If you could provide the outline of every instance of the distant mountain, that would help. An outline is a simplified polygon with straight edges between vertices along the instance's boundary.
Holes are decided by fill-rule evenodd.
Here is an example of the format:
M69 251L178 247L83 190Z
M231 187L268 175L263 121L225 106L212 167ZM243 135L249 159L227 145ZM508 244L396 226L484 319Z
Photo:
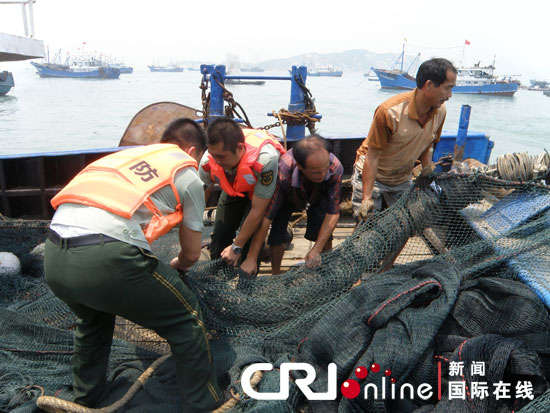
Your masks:
M362 49L356 49L347 51L332 53L310 53L284 58L268 60L255 64L267 70L284 70L289 69L293 65L304 65L313 68L320 66L334 66L345 71L358 71L367 72L373 67L390 68L397 58L399 54L381 53L377 53ZM405 61L404 70L408 69L408 65L413 62L414 56L406 56Z

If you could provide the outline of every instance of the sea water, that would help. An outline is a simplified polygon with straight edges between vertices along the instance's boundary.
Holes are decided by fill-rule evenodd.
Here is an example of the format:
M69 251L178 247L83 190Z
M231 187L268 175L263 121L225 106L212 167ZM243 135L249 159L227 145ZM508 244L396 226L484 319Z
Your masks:
M117 80L39 78L32 66L19 64L13 72L16 86L6 96L0 97L0 154L12 154L115 147L132 118L140 109L154 102L170 101L201 109L200 73L189 71L178 73L152 73L145 67L136 67L133 74L123 74ZM492 162L500 154L525 151L534 154L550 148L550 98L539 92L520 90L512 97L497 96L455 95L446 103L447 113L444 130L453 133L457 131L461 105L468 104L472 107L469 130L486 133L495 144L491 158ZM378 82L368 81L362 73L345 72L342 78L307 78L307 85L313 95L317 109L324 116L317 127L323 136L367 136L374 111L379 104L399 91L380 89ZM265 114L288 107L290 92L290 81L268 81L262 86L231 86L234 97L245 109L253 125L259 127L276 122ZM262 75L285 75L288 73L266 72ZM274 128L274 133L280 135L280 128ZM11 70L7 64L2 70Z

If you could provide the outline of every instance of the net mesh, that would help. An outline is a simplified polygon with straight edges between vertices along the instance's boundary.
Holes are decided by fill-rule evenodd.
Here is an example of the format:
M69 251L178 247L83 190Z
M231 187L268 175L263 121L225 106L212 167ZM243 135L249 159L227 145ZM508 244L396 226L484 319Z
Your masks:
M217 260L198 262L187 276L187 282L198 296L210 335L219 381L241 395L235 411L420 411L438 406L443 411L487 411L517 411L531 400L516 398L498 400L492 393L483 401L448 400L448 384L451 361L485 361L492 380L509 381L514 386L520 379L532 382L533 398L542 395L548 387L546 379L550 376L550 323L546 307L550 304L550 189L540 184L503 181L484 175L442 175L431 181L419 182L393 206L369 218L335 249L322 255L322 264L318 268L294 267L282 275L250 278ZM21 257L24 276L0 279L0 411L33 411L37 391L30 385L41 385L46 393L70 399L73 314L43 283L40 252L35 249L45 238L48 222L0 221L0 250L11 251ZM355 368L377 362L401 383L443 385L442 401L435 395L427 400L381 400L342 397L341 392L333 402L308 402L292 382L288 401L258 401L244 394L239 381L243 368L253 362L271 362L276 366L287 361L305 361L316 367L317 379L311 387L326 392L328 362L338 364L338 390L345 379L355 378L363 388L369 383L384 387L373 373L361 381L354 376ZM111 354L109 388L102 405L108 405L119 398L154 358L169 351L167 344L154 333L118 317ZM125 407L126 411L178 411L174 364L167 363ZM154 253L165 261L177 254L177 241L169 236L154 246ZM266 372L257 391L278 391L279 371ZM530 404L541 405L543 410L550 410L547 393ZM508 353L493 355L498 348L510 348ZM397 257L391 270L382 271ZM474 377L462 377L469 386Z

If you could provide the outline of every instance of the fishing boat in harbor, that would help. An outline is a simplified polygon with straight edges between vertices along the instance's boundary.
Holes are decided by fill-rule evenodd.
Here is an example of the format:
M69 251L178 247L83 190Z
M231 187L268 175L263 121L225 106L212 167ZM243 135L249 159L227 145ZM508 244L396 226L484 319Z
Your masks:
M317 77L342 77L343 73L343 71L337 69L332 66L328 66L324 67L320 67L314 70L310 71L308 71L308 76Z
M363 74L363 76L367 78L368 81L377 81L379 80L376 74L371 70L368 72Z
M456 85L453 89L453 93L460 94L476 94L489 95L512 96L516 93L519 88L519 82L510 79L498 78L493 74L495 68L492 66L481 67L476 65L471 67L458 68L458 73ZM372 68L378 77L382 88L410 90L416 88L416 79L408 73L403 71Z
M513 96L519 88L520 84L519 82L508 77L504 77L498 78L494 73L496 65L482 66L478 63L470 67L461 67L457 68L457 78L456 85L453 89L453 93L460 94L474 94L508 96ZM389 89L413 90L416 86L416 78L408 73L420 54L420 52L407 70L403 70L405 54L405 48L403 44L402 52L397 60L400 64L399 68L390 69L370 68L377 76L380 82L381 88Z
M534 91L545 91L550 90L550 81L534 80L530 80L530 85L527 90Z
M7 71L3 71L1 72L0 73L0 96L2 96L8 93L14 85L14 81L12 72Z
M66 60L67 62L71 61L73 65L77 66L104 67L109 67L117 69L120 71L120 74L129 74L133 73L133 67L125 64L119 60L104 56L105 55L90 55L88 56L80 56L76 58L69 58Z
M118 79L120 75L120 70L116 68L107 66L95 66L81 65L73 66L50 63L42 63L30 62L36 68L38 76L45 78L67 78L90 79Z
M129 74L133 73L133 67L122 64L113 64L108 66L119 70L120 72L120 74Z
M120 71L120 74L129 74L133 73L133 67L125 64L119 60L100 55L98 56L81 56L78 58L73 59L69 59L69 61L72 60L74 65L83 66L109 67L117 69Z
M169 66L165 66L149 65L148 67L151 72L182 72L185 70L184 67L179 66L175 65Z

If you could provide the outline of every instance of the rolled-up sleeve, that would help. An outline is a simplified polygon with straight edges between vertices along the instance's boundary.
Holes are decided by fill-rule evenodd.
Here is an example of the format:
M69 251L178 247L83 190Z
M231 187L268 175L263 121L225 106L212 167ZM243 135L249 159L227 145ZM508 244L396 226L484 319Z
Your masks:
M368 141L368 147L371 148L382 150L388 145L390 138L393 132L392 123L387 111L384 107L381 106L376 109L370 129L367 137Z
M277 153L277 156L273 156L264 166L261 173L258 174L257 178L258 180L254 188L254 195L259 198L266 199L272 198L274 194L276 187L277 178L278 170L278 162L279 158Z
M203 215L205 208L205 204L203 183L194 170L190 169L183 173L182 179L176 179L176 186L180 195L183 205L183 225L194 231L201 232L203 229Z
M210 175L210 173L205 170L204 167L208 162L209 160L208 155L208 151L205 151L205 152L202 157L199 166L199 174L200 178L205 185L209 185L212 183Z

